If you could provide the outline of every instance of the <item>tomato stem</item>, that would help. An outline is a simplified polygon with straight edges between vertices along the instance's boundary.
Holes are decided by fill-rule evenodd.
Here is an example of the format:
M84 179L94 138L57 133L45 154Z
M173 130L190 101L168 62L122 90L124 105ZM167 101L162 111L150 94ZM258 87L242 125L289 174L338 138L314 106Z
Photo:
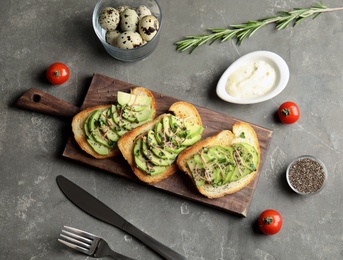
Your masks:
M285 116L289 116L291 114L289 109L284 108L283 110L282 108L282 114Z
M53 74L55 75L53 76L59 77L61 74L59 70L55 70Z
M268 218L264 218L263 221L264 224L272 224L273 222L273 217L266 217Z

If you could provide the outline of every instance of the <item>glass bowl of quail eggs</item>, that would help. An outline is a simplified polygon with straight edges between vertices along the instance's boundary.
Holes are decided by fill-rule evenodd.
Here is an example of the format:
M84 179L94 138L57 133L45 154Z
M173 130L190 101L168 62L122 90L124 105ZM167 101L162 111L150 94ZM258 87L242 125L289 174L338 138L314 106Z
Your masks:
M162 12L159 3L154 0L100 0L94 8L92 20L94 30L105 49L111 56L120 61L129 62L138 61L144 59L154 52L158 44L160 35L160 31L162 23Z

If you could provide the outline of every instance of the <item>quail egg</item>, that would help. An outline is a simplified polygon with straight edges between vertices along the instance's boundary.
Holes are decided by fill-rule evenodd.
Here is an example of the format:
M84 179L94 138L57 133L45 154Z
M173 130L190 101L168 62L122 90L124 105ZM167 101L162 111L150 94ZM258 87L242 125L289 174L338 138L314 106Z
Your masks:
M150 41L156 34L159 28L159 24L158 20L155 16L151 15L147 15L140 19L139 24L139 32L143 40Z
M151 15L152 14L149 8L144 5L141 5L136 8L136 12L139 18L140 19L145 16L147 15Z
M123 5L116 8L118 11L120 15L124 10L131 8L130 7L126 5Z
M117 27L119 23L120 19L119 12L114 8L110 7L106 7L102 9L99 16L99 23L102 28L106 30L115 30Z
M110 44L111 45L115 46L115 41L120 34L121 32L117 29L112 31L107 31L105 36L106 40L106 42Z
M138 24L139 20L138 16L135 10L131 9L125 9L120 15L120 26L122 31L136 31L137 29Z
M124 49L132 49L141 46L143 41L142 38L139 33L131 31L127 31L122 33L116 38L116 47Z

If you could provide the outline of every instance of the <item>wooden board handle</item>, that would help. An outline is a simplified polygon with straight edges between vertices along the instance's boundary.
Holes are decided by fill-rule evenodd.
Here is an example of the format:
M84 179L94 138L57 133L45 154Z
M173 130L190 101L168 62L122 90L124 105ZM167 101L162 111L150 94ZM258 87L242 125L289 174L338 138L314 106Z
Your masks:
M58 116L63 117L72 117L77 114L81 109L76 106L55 97L35 88L31 88L21 96L16 103L16 106L25 109L50 115Z

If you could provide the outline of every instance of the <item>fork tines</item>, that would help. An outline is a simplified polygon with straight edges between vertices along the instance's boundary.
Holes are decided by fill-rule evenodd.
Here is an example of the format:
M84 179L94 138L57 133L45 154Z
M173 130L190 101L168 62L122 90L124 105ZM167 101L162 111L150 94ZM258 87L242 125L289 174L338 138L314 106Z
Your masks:
M87 232L74 228L67 226L63 227L67 230L62 230L62 234L60 234L60 237L64 239L58 239L58 241L69 247L70 247L83 253L88 255L92 255L94 252L96 248L97 244L97 242L100 238L97 236Z

